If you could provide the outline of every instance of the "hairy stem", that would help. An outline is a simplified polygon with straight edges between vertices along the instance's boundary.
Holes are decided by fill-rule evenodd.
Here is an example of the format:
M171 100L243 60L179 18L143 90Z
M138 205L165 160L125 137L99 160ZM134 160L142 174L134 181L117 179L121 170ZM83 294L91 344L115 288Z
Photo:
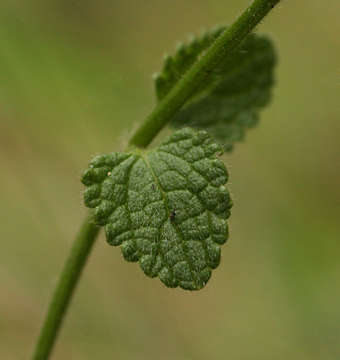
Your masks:
M68 259L67 259L51 301L45 321L41 330L41 333L32 359L37 360L43 360L48 359L48 357L51 352L55 340L73 293L79 280L83 268L89 255L100 228L92 223L88 217L83 223L72 247Z
M191 96L195 91L206 79L221 61L225 60L241 42L265 16L281 0L254 0L252 4L241 14L234 24L227 28L216 40L201 58L191 68L157 106L147 119L143 122L130 141L130 145L144 148L148 146L161 129L168 123L175 114Z
M240 15L236 22L221 34L206 52L183 77L161 102L157 106L132 137L128 144L133 147L146 148L158 133L168 122L209 75L214 68L231 53L265 16L281 0L254 0L252 4ZM47 360L53 347L59 329L75 288L100 228L91 223L90 219L86 218L74 243L61 275L48 310L32 360Z

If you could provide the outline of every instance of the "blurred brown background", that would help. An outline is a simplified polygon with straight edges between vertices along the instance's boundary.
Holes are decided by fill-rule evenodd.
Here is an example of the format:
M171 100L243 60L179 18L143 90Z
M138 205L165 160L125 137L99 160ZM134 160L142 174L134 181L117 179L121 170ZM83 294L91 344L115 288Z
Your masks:
M263 114L259 127L248 132L245 142L237 145L233 153L224 157L232 176L230 186L235 204L231 219L231 237L223 252L223 260L205 289L195 292L167 289L157 280L146 278L136 264L125 263L118 249L107 245L102 235L96 244L65 322L52 359L160 359L307 360L340 358L339 262L340 238L340 126L339 85L340 63L340 3L336 0L286 1L273 11L257 30L273 36L279 55L278 78L272 104ZM0 187L0 359L28 359L58 275L85 211L81 197L80 174L95 153L121 149L128 134L151 110L155 102L151 74L161 68L162 54L173 51L177 40L185 39L187 35L213 25L232 22L250 0L161 0L72 1L68 0L2 0L0 6L0 153L1 166Z

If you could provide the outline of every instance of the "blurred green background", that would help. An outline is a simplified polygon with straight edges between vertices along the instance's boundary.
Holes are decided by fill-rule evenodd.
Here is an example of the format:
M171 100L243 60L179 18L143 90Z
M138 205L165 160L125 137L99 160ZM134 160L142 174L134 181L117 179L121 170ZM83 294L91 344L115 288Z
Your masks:
M231 237L223 252L223 260L205 289L198 292L166 289L159 280L146 278L137 265L126 263L118 250L107 245L102 235L96 244L58 340L52 359L184 359L278 360L283 359L340 359L340 241L340 126L339 85L340 63L340 4L338 0L283 1L257 30L272 35L279 53L279 65L276 73L277 83L272 104L264 111L259 127L248 132L246 142L236 145L234 153L224 156L232 177L229 185L235 203L231 219ZM250 0L151 0L147 1L127 0L30 0L24 1L0 0L0 200L1 240L0 263L0 360L28 359L37 335L53 289L76 232L86 211L82 205L80 175L93 154L122 149L128 135L151 110L155 102L151 74L160 69L163 53L173 51L176 41L212 25L232 22Z

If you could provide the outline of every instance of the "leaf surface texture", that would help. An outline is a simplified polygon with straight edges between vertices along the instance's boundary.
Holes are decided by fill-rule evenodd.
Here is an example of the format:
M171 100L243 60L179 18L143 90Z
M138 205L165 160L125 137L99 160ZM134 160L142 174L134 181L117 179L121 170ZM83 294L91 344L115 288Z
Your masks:
M186 128L177 131L158 147L154 150L142 152L140 150L128 153L115 152L105 155L96 156L82 177L82 181L86 186L84 197L86 206L93 208L94 218L97 224L104 226L108 243L115 246L121 246L122 254L127 261L139 262L144 273L152 278L158 276L167 287L180 287L190 290L198 290L205 286L211 275L212 270L219 265L221 253L220 247L228 239L228 229L227 222L232 204L228 191L225 186L228 178L228 174L224 164L215 154L221 152L221 146L213 142L206 132Z

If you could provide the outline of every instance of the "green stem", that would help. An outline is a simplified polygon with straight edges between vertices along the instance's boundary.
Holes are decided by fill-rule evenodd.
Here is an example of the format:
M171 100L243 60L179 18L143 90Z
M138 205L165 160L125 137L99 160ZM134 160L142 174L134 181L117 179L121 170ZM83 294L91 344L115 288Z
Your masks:
M241 42L280 0L255 0L239 17L234 24L227 28L216 40L201 59L197 61L156 107L154 110L139 128L130 140L130 145L144 148L148 146L158 133L171 119L174 115L184 104L205 80L221 61L225 60Z
M74 243L71 249L71 251L62 271L59 281L52 298L45 321L41 330L41 333L32 359L37 360L46 360L51 352L59 329L67 309L80 276L98 233L100 228L92 223L90 219L86 218L82 225Z
M194 65L159 104L131 138L129 146L144 148L149 145L158 133L209 75L214 68L231 53L265 16L280 0L255 0L240 16L232 26L222 33L207 51L203 57L198 61ZM69 257L66 262L48 310L32 360L47 360L52 349L59 329L75 288L92 247L99 231L99 227L95 226L88 217L83 224L73 246Z

